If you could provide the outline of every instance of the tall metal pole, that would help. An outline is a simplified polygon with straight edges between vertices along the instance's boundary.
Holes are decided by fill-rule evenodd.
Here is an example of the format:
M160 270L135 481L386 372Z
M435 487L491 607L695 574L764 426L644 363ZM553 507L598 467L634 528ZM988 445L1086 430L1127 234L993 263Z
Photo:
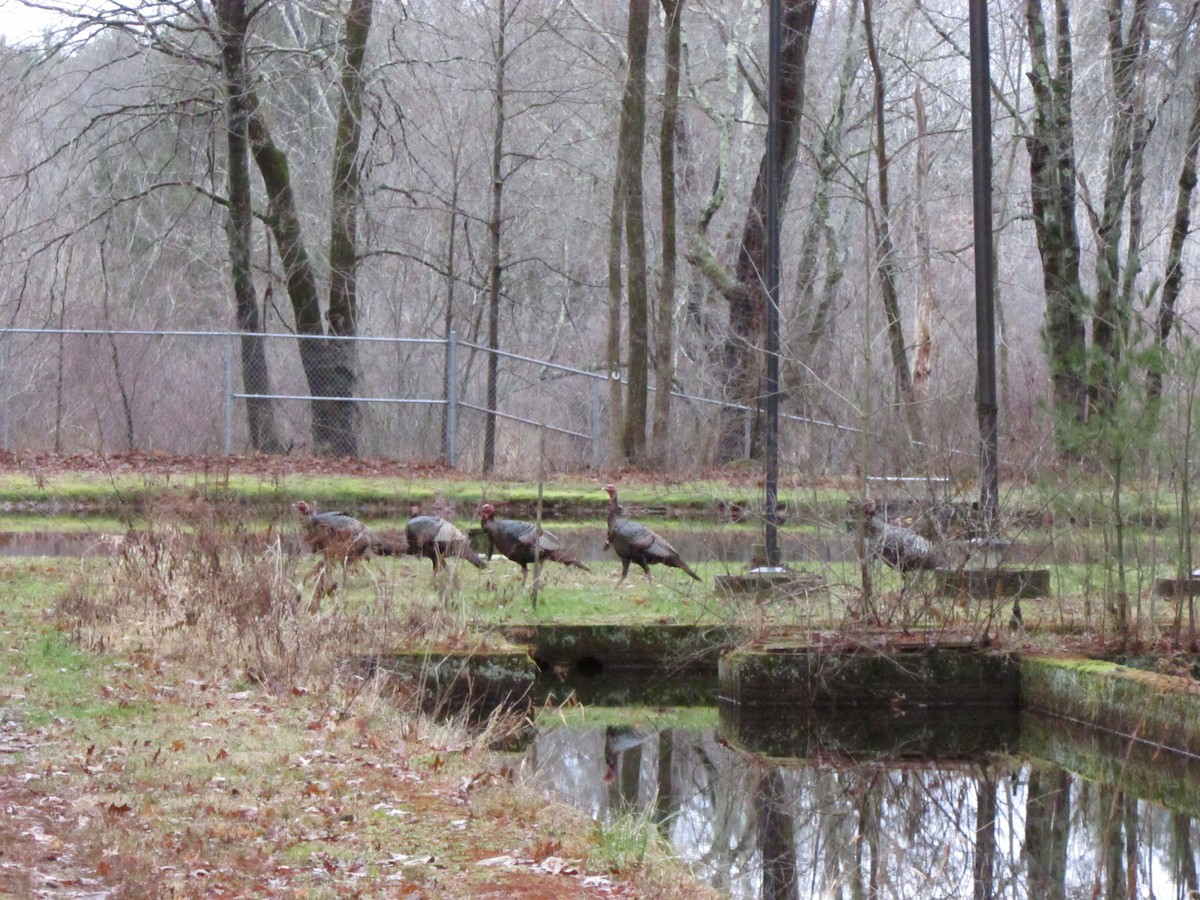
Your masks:
M782 150L780 112L781 49L782 45L781 0L770 0L768 48L769 69L767 141L767 206L765 268L767 301L766 332L766 426L765 449L765 546L768 567L778 567L780 562L777 529L779 350L779 294L780 272L779 208L781 187Z
M223 455L227 457L232 455L232 439L234 411L234 372L235 344L236 338L232 332L227 337L225 352L225 369L224 373L225 387L225 413L223 445Z
M970 0L969 13L972 114L975 291L976 299L977 387L977 411L981 442L980 458L981 468L980 512L989 531L993 528L998 511L998 407L996 385L992 200L992 175L989 43L986 0Z
M458 397L457 366L457 331L449 330L445 348L445 366L444 453L448 465L453 469L457 464Z

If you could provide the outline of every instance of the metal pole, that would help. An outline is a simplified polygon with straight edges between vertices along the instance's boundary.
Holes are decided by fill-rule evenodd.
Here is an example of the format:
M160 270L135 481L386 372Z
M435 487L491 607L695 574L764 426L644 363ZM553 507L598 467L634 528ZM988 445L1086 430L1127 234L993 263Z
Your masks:
M603 383L599 378L591 380L591 420L590 463L593 470L599 470L603 463L603 455L605 451L603 428Z
M444 428L444 450L448 466L456 467L457 443L458 398L457 375L457 331L451 330L448 335L446 346L446 363Z
M765 465L765 547L768 567L778 567L780 562L777 533L779 346L779 324L780 238L779 206L782 175L782 155L780 109L781 52L782 44L781 0L770 0L768 50L769 69L767 143L767 206L765 266L767 301L766 342L766 406Z
M980 456L981 476L980 510L987 530L993 529L998 510L998 409L996 385L992 207L992 174L989 45L987 7L986 0L970 0L969 8L973 163L975 290L976 298L977 384L977 411L981 442Z
M11 379L11 332L7 329L3 330L2 349L3 362L2 381L0 385L0 429L0 448L7 452L10 448L10 401Z
M225 395L226 393L223 450L224 457L232 455L232 438L234 407L234 395L235 391L234 376L235 336L231 333L227 338L225 358Z
M534 543L534 582L531 595L531 605L533 610L537 611L543 567L541 549L544 496L544 487L546 475L546 446L547 430L544 422L539 426L539 444L538 489L536 511Z

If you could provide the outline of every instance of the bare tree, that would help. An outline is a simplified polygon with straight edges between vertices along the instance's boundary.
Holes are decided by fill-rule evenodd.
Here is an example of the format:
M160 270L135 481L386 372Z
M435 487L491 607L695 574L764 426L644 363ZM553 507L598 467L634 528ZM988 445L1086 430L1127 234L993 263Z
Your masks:
M654 351L656 389L651 443L653 459L660 464L667 461L672 384L674 375L673 348L675 297L677 278L677 247L675 149L677 135L681 56L681 42L683 0L661 0L665 22L665 75L662 118L659 145L661 191L662 197L662 268L659 288Z
M878 213L872 217L874 229L876 268L879 278L890 350L897 400L904 405L908 415L910 434L914 439L921 437L912 377L899 307L898 274L896 264L896 250L891 236L890 161L886 146L885 111L886 84L875 37L872 16L873 0L863 0L863 24L873 76L874 146L878 170L877 181Z
M1200 75L1196 75L1192 87L1192 112L1186 134L1186 140L1177 186L1175 210L1166 262L1166 272L1155 322L1155 353L1151 359L1147 380L1147 396L1156 402L1162 394L1163 375L1169 354L1168 344L1176 317L1177 303L1183 287L1183 248L1190 229L1190 209L1197 182L1197 153L1200 146Z
M498 402L498 384L499 314L502 274L501 246L504 178L503 165L504 158L505 102L505 75L508 59L506 44L508 17L506 0L499 0L493 57L494 83L492 98L494 115L493 123L491 165L492 183L490 215L488 221L489 243L488 319L488 347L492 352L488 355L487 371L485 429L483 460L483 473L490 473L495 466L496 414Z
M218 0L215 7L217 21L216 30L226 94L226 127L228 214L227 227L231 277L234 295L237 326L241 333L241 361L243 385L246 393L252 396L245 402L250 446L257 451L276 454L282 450L275 423L273 401L263 398L271 393L269 373L258 311L258 300L252 270L252 233L253 217L248 134L249 109L249 91L245 60L248 19L245 0Z
M1078 440L1077 425L1083 422L1086 414L1086 341L1085 320L1087 299L1080 280L1080 244L1075 211L1076 183L1072 104L1073 78L1069 0L1055 0L1055 65L1051 67L1046 26L1041 0L1026 0L1026 20L1031 59L1029 75L1034 97L1034 122L1026 143L1030 158L1031 204L1041 261L1046 305L1045 348L1051 370L1056 418L1055 431L1059 453L1072 453Z
M1109 0L1106 9L1108 28L1108 63L1115 107L1107 151L1103 205L1099 212L1088 206L1097 247L1095 304L1092 319L1092 340L1096 353L1090 370L1088 390L1092 411L1103 415L1112 411L1121 378L1117 369L1127 343L1130 311L1120 287L1123 268L1120 253L1122 227L1131 195L1132 175L1139 168L1136 156L1145 143L1138 140L1143 112L1139 107L1137 85L1143 47L1146 43L1148 0L1135 0L1128 33L1124 26L1124 0ZM1136 266L1136 260L1126 262Z
M629 7L629 25L627 35L627 67L618 137L620 166L617 176L620 186L620 204L624 212L628 329L628 374L622 446L622 457L633 462L643 462L646 436L649 362L649 321L643 172L646 105L646 74L650 0L631 0Z
M729 307L729 331L721 350L723 374L727 384L726 395L729 401L756 411L762 392L761 348L765 325L767 299L762 274L765 270L767 182L765 148L743 225L736 261L731 275L716 259L710 248L702 243L703 231L693 239L693 263L723 292ZM804 93L805 67L817 0L785 0L782 15L782 47L780 100L782 160L780 210L784 210L797 158ZM717 454L719 462L728 462L743 456L745 411L727 406L722 412Z
M928 211L927 183L930 167L928 126L924 100L919 82L913 96L917 128L916 195L915 235L919 270L919 293L917 307L915 344L916 348L913 364L913 380L915 393L923 397L927 396L933 368L933 345L932 324L934 312L937 306L937 297L934 291L931 258L931 241Z

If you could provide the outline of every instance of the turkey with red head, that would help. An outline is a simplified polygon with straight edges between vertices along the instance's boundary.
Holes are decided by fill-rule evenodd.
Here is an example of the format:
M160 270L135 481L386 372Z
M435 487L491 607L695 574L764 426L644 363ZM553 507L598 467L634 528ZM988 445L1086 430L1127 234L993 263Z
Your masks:
M605 549L611 547L622 561L622 573L618 584L626 578L631 563L637 563L645 572L647 579L651 580L649 565L660 564L681 569L697 581L701 580L670 544L654 531L635 521L624 517L618 501L616 486L610 484L604 487L610 498L607 519L607 538Z
M493 548L521 566L523 583L526 579L529 565L535 563L536 559L550 560L586 571L591 571L580 560L563 548L557 537L543 530L539 536L537 527L533 523L505 518L495 518L495 508L491 503L485 503L480 508L481 526L488 535L491 547L487 558L491 558Z

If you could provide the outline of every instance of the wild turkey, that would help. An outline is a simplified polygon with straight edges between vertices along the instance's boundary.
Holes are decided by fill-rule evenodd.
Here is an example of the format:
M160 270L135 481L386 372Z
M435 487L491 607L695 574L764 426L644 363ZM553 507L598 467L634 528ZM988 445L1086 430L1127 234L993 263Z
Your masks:
M612 548L622 560L622 572L618 585L626 578L631 561L637 563L644 571L648 580L651 580L649 564L660 564L681 569L697 581L701 580L668 542L658 534L637 522L622 516L615 486L609 483L605 489L610 498L607 520L607 538L604 549Z
M929 540L912 530L882 520L877 513L874 500L867 500L864 509L871 544L870 551L888 565L904 574L919 570L933 570L945 566L944 558Z
M292 505L300 517L300 527L301 539L309 552L348 562L358 561L371 555L396 555L402 551L393 541L379 535L356 518L341 511L316 512L313 506L303 499Z
M494 547L508 558L521 566L523 583L526 579L528 571L527 566L535 562L536 557L589 571L588 567L564 549L553 535L543 530L539 537L535 524L511 519L496 519L494 506L487 502L480 507L481 525L490 538L489 560Z
M480 569L486 569L486 564L470 546L467 536L455 526L438 516L424 515L419 504L412 504L411 517L406 525L405 532L407 544L406 552L413 555L422 556L431 560L435 575L444 565L444 560L449 557L461 557Z
M306 578L321 570L314 595L313 606L317 604L321 595L332 591L336 585L327 580L326 570L331 563L338 562L342 565L342 581L344 586L349 566L373 555L396 555L403 551L397 542L381 536L354 517L340 511L317 512L309 502L301 500L292 505L300 517L300 537L307 551L322 557Z

